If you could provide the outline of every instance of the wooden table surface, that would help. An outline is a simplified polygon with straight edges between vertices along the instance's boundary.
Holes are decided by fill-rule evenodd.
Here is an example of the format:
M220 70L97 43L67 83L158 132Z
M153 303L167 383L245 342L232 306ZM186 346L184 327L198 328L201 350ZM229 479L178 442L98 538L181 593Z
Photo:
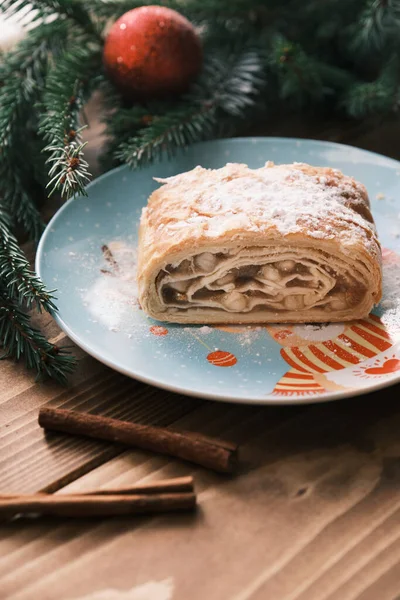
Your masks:
M194 474L200 506L197 514L85 521L60 519L8 522L0 525L0 600L391 600L400 599L400 386L345 401L298 407L256 407L224 404L184 397L153 388L115 373L77 349L80 364L67 389L50 382L39 384L19 366L7 361L0 364L0 493L46 491L68 492L187 474ZM44 435L36 420L41 406L63 407L147 423L169 425L223 437L241 444L240 472L234 477L218 475L183 462L142 451L128 451L113 445L60 434ZM400 157L399 128L388 125L370 131L313 125L308 130L307 136L339 140ZM40 321L49 336L60 344L67 341L52 320L44 316ZM285 128L269 127L267 133L305 136L303 127L288 123ZM101 129L95 122L90 131L94 163L101 138Z

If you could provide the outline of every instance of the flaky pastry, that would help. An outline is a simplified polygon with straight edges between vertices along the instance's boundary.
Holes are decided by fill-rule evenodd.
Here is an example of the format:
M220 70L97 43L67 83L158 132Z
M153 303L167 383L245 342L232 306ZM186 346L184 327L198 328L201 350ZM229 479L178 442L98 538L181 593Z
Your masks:
M269 161L263 168L252 169L242 164L228 164L221 169L211 170L197 167L191 171L165 179L156 179L163 185L151 195L147 206L142 213L139 238L138 273L139 301L144 311L157 320L181 323L223 323L324 322L343 321L366 317L381 296L381 252L366 190L362 184L334 169L308 166L304 164L275 165Z

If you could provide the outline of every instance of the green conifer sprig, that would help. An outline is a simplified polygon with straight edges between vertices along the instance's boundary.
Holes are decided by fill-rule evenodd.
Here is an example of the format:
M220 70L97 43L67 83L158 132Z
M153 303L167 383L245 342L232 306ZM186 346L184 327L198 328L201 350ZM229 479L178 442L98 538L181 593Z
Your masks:
M368 114L381 116L398 110L400 97L400 76L399 59L394 55L382 71L379 77L373 81L364 83L358 83L350 88L344 100L345 105L348 113L355 118L359 118Z
M17 302L20 307L35 308L40 312L44 310L52 315L56 309L53 299L53 292L47 290L40 280L31 269L28 261L19 246L15 236L11 233L9 216L4 209L0 209L0 279L3 285L7 288L9 296Z
M67 375L73 372L76 362L67 349L58 347L47 340L36 328L31 326L31 316L26 312L34 308L40 312L44 310L52 315L56 310L53 293L47 290L41 281L32 271L27 260L10 230L10 218L4 210L0 209L0 335L1 345L4 351L0 358L12 358L16 360L23 359L27 368L35 370L38 376L48 375L63 384L66 380Z
M263 81L261 74L264 67L256 53L246 50L236 51L224 49L219 56L212 56L205 64L202 76L190 95L179 105L171 109L165 114L149 114L147 126L138 130L135 136L121 143L115 152L115 159L125 162L134 168L141 164L159 159L164 155L171 156L178 149L211 137L216 134L225 121L242 117L247 109L252 106L256 94ZM141 116L142 123L146 115Z
M32 156L28 150L33 148L26 143L31 128L35 127L35 118L33 112L33 107L41 95L51 55L55 57L61 53L65 45L69 31L65 23L52 23L43 25L20 43L18 53L8 53L0 62L0 184L0 193L3 202L17 224L22 225L31 239L38 239L44 227L40 214L30 191L35 187Z
M102 97L102 103L103 109L102 122L105 124L107 132L102 152L99 157L99 163L104 171L116 166L117 162L114 155L119 145L126 141L133 136L135 132L143 126L142 118L149 114L149 110L145 107L139 104L134 104L130 106L124 106L121 95L116 90L104 74L99 79L99 92Z
M120 145L115 152L115 156L120 162L125 162L134 168L139 165L159 159L164 155L172 156L177 148L185 147L191 143L203 139L208 132L212 132L215 125L215 106L206 106L186 105L185 107L177 108L165 115L152 117L149 125L139 130L136 135Z
M27 311L35 309L53 314L56 309L52 292L48 291L32 270L12 231L15 225L20 225L31 239L38 239L44 227L35 197L41 185L37 182L37 174L43 167L44 160L40 160L41 148L38 142L36 104L41 98L49 65L63 52L71 31L65 22L53 22L36 27L18 46L18 51L6 54L0 61L0 284L1 291L0 322L0 342L5 350L3 357L24 358L27 367L36 369L38 374L49 374L62 381L74 364L74 359L48 342L40 332L30 326L30 316Z
M32 173L26 174L24 165L20 164L14 169L12 159L12 155L9 155L8 160L0 161L0 178L5 188L3 198L3 203L12 217L15 224L20 225L31 240L38 240L45 226L39 210L35 203L32 194L32 190L28 187L34 184Z
M73 24L80 27L85 31L97 37L100 35L95 23L85 5L81 0L2 0L0 10L10 15L25 15L28 11L31 16L31 22L37 21L41 23L45 23L49 20L53 21L65 18L70 19Z
M246 19L253 13L260 9L265 10L269 3L264 0L254 0L250 3L246 0L204 0L202 3L197 0L169 0L161 4L178 11L190 19L195 20L240 17ZM102 0L83 0L88 11L103 19L114 19L118 18L126 12L138 7L154 4L154 0L108 0L105 2Z
M398 44L398 38L400 27L400 4L399 0L368 0L360 16L358 32L355 40L354 49L377 51L383 53L394 44Z
M68 198L77 194L86 195L85 187L90 179L88 164L85 160L83 151L85 144L82 140L82 132L84 128L81 121L81 112L84 105L96 85L96 79L101 69L101 55L99 47L90 40L83 39L67 51L49 71L46 81L46 85L43 97L43 110L39 128L39 132L47 144L44 150L50 155L47 162L50 163L48 188L50 195L57 191L61 192L62 196Z
M13 358L17 360L24 360L26 367L35 370L38 378L48 376L62 383L66 382L66 377L74 371L76 364L75 360L66 348L61 348L49 342L38 329L32 327L29 316L24 310L20 308L10 296L9 289L0 284L0 337L4 351L1 358Z

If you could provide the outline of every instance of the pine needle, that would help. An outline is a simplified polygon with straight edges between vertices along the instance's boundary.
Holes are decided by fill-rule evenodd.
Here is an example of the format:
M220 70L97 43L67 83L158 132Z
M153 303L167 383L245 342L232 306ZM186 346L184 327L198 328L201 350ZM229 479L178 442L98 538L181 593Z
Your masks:
M263 84L261 76L262 64L255 52L248 50L234 52L224 49L219 56L215 56L206 62L202 76L190 95L179 105L160 115L149 113L147 126L138 130L136 135L120 144L115 154L116 159L129 165L134 168L140 165L173 155L177 149L186 147L190 144L207 139L215 135L224 122L228 122L233 118L242 118L247 109L253 105L256 93ZM115 124L115 117L111 124Z
M364 83L356 83L348 89L344 98L343 103L349 115L355 118L362 118L373 114L382 115L398 109L399 103L399 87L400 83L399 60L394 56L388 63L385 68L377 79L373 81Z
M5 55L0 64L0 196L13 219L22 226L31 239L38 239L44 226L32 193L35 188L33 159L30 151L32 147L27 141L31 135L32 111L34 105L40 99L50 59L57 57L67 42L68 29L65 23L52 22L37 28L11 52Z
M66 199L78 194L86 195L85 187L89 180L88 164L85 160L83 150L85 145L82 141L82 132L84 128L81 122L81 111L85 103L90 96L96 82L96 75L101 69L101 53L97 44L84 44L80 43L73 46L57 61L57 65L50 71L47 77L43 103L44 112L40 121L39 132L47 143L44 150L50 155L47 161L49 165L49 181L47 185L50 196L57 190Z
M18 302L19 306L29 309L36 308L40 313L43 309L51 314L55 313L56 308L53 302L53 292L47 290L38 277L31 271L30 266L10 228L10 218L6 211L0 208L0 280L3 285L11 296Z
M22 18L29 13L32 22L42 22L49 18L53 20L65 18L72 20L85 31L99 37L99 32L91 17L90 12L84 7L84 3L80 0L2 0L0 4L0 11L6 13L6 16L19 16Z
M39 379L45 376L51 377L61 383L65 383L67 375L73 372L76 365L76 361L65 348L61 348L51 343L41 334L39 330L31 326L29 315L25 313L11 297L8 290L0 285L0 339L4 352L0 359L12 358L18 361L22 359L28 369L34 369Z

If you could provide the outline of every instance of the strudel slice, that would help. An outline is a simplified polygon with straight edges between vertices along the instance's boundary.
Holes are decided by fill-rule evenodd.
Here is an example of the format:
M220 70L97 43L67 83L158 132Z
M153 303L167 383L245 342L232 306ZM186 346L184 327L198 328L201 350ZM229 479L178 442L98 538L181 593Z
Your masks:
M269 161L263 168L252 169L242 164L228 164L223 168L212 170L197 167L191 171L158 181L162 184L151 196L141 218L139 241L138 272L139 300L144 311L157 320L181 323L222 323L327 322L351 320L366 317L381 296L381 253L366 189L362 184L334 169L308 166L304 164L275 165Z

